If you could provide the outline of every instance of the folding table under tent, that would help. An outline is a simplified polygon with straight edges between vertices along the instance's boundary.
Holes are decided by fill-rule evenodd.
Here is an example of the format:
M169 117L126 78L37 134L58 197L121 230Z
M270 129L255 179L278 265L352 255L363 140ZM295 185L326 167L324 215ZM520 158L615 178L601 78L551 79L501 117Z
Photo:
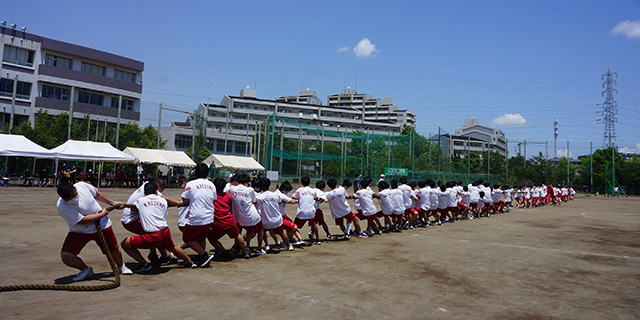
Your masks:
M173 151L167 150L151 149L127 147L123 152L138 159L138 162L146 164L157 164L170 166L187 167L195 167L197 164L182 151Z
M108 143L100 142L84 141L68 140L67 142L50 150L55 154L54 156L56 160L55 164L56 176L58 171L58 159L72 160L76 160L108 162L126 162L131 163L136 162L136 158L125 153L117 149Z
M202 162L209 164L213 161L216 169L223 169L246 170L259 170L261 171L265 169L261 164L251 157L234 156L230 155L224 155L212 154Z

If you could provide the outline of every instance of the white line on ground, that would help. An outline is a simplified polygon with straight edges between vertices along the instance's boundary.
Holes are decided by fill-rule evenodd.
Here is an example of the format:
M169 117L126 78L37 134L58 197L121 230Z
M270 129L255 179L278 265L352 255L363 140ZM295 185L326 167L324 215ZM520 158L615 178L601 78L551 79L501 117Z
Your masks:
M591 255L607 257L636 260L640 260L640 257L629 256L617 255L601 253L596 253L579 251L567 250L548 248L542 248L526 246L501 243L489 242L472 240L458 239L448 239L451 240L469 243L479 243L500 246L517 248L524 249L529 249L543 251L557 252L574 254Z
M14 246L19 246L26 247L27 245L22 244L18 243L14 243L7 241L0 240L0 243L2 243Z

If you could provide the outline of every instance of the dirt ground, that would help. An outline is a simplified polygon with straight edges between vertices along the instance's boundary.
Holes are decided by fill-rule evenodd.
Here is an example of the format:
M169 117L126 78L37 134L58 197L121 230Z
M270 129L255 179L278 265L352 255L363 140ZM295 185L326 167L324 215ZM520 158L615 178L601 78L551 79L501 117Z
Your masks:
M564 205L521 210L484 218L348 241L326 241L320 246L308 246L252 258L212 262L210 268L192 270L176 265L163 266L149 274L138 274L124 277L120 288L99 292L21 291L0 293L0 319L58 319L79 317L93 319L420 319L434 318L475 319L639 319L640 312L640 198L580 197ZM37 283L48 284L68 284L77 271L63 265L58 255L67 231L67 225L54 208L57 197L53 188L27 188L11 187L0 189L2 204L0 211L0 285ZM96 272L97 276L82 285L102 284L113 280L107 261L94 244L89 244L80 255ZM133 189L104 189L103 192L115 201L126 201ZM110 213L118 240L130 235L119 223L120 211ZM176 226L177 209L172 208L168 215L174 242L179 242L181 235ZM332 234L340 231L331 221L327 205L323 204ZM180 189L165 190L165 195L179 199ZM125 261L133 268L135 261L125 254ZM295 207L288 206L288 215L295 216ZM309 229L305 225L302 234L306 235Z

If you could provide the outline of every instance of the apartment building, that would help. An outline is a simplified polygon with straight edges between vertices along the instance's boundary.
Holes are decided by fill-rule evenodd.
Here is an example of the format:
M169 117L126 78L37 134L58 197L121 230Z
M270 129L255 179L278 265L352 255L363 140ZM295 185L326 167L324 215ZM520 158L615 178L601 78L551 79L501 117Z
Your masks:
M390 121L398 124L401 126L405 124L415 126L415 116L410 109L402 110L394 103L392 98L388 97L377 99L370 94L359 94L356 89L349 88L341 90L339 94L334 94L327 97L327 106L345 109L353 109L361 112L361 118L366 121Z
M51 114L73 111L73 118L83 119L87 114L93 120L104 121L108 123L116 123L119 116L121 123L133 122L138 123L140 119L140 102L142 91L142 74L145 63L110 53L44 37L0 25L0 54L2 61L0 68L0 117L2 129L10 121L12 112L15 126L27 121L33 122L39 109L47 110Z
M167 148L174 150L185 150L190 147L193 136L192 127L199 132L206 132L206 146L214 153L252 156L253 138L257 130L264 131L265 119L274 113L281 119L276 120L275 130L282 133L284 138L308 141L323 141L327 143L337 143L341 141L340 133L351 133L358 130L364 133L389 135L398 134L406 122L398 122L393 119L365 119L362 109L323 105L313 90L302 90L299 96L279 97L275 99L258 99L256 90L247 88L242 90L238 96L225 95L219 104L200 104L196 112L197 116L206 126L190 117L184 122L173 122L171 126L159 129L163 138L169 141ZM291 123L293 122L316 128L316 130L306 130ZM339 134L323 136L322 131L331 131Z

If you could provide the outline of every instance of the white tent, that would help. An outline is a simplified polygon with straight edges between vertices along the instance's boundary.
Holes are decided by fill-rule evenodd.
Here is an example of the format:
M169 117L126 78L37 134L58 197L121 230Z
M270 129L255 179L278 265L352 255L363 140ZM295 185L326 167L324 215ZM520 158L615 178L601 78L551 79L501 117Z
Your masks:
M35 143L21 135L16 135L0 134L0 156L20 156L24 157L47 158L55 158L55 153Z
M127 147L123 152L138 159L139 163L154 164L160 164L170 166L189 167L193 167L197 164L192 160L182 151L174 151L166 150L150 149Z
M248 157L225 155L212 154L202 162L209 164L213 161L217 169L223 169L246 170L264 170L264 167L254 159L252 157Z
M58 159L77 160L96 161L123 162L135 162L136 158L120 151L112 146L108 143L104 143L88 141L84 141L68 140L67 142L51 150L55 154L54 158Z

